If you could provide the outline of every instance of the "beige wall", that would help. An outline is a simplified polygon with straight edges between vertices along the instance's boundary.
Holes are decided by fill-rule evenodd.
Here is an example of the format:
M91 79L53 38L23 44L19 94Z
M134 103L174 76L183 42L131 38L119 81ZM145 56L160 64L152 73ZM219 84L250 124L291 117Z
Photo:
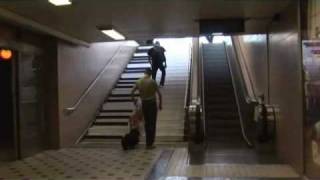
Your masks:
M292 165L299 173L303 173L303 102L302 69L300 30L298 7L297 3L293 3L281 13L279 21L273 21L269 28L269 51L267 46L268 42L266 35L246 36L239 36L243 52L246 56L245 60L251 75L256 92L267 94L266 98L270 99L269 103L277 106L281 109L277 122L277 149L279 156L283 161ZM269 60L267 55L269 52ZM270 67L269 71L268 66Z
M124 43L119 42L103 43L95 43L89 47L79 47L60 42L58 46L58 79L59 93L60 139L60 146L63 147L73 145L92 121L93 120L98 109L107 94L121 73L123 69L131 57L135 49L134 47L124 46ZM64 108L71 107L80 97L90 84L109 61L112 56L116 53L119 47L121 48L114 58L112 63L105 72L88 95L80 105L76 111L69 115L64 112Z
M247 81L252 82L255 94L258 95L264 94L267 100L268 96L268 76L267 45L267 35L258 34L256 35L252 35L238 36L234 39L238 39L239 43L237 49L241 50L243 57L242 55L242 60L244 61L251 79L247 79ZM241 59L241 55L237 56ZM241 54L240 51L238 51L238 54Z

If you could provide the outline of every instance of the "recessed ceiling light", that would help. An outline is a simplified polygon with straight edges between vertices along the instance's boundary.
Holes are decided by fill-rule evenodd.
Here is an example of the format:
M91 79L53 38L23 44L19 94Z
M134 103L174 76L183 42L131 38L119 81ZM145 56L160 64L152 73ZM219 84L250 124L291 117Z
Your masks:
M214 36L223 36L223 33L221 32L216 32L211 34Z
M125 38L122 34L118 32L114 29L100 29L101 31L102 32L111 38L115 40L125 40Z
M48 1L56 6L60 6L71 5L72 4L71 0L48 0Z
M126 45L129 46L135 46L133 47L139 46L139 43L133 40L130 40L126 42Z

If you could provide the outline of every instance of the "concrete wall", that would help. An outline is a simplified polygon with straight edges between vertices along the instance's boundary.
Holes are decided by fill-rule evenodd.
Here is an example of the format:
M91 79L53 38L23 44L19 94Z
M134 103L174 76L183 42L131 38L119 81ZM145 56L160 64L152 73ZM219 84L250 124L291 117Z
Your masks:
M241 43L242 50L246 58L245 59L248 68L257 94L264 93L270 104L276 105L281 109L277 121L277 149L279 156L283 161L292 165L299 173L303 173L303 103L302 68L301 46L300 33L299 11L297 2L293 2L290 6L285 9L280 15L279 20L272 22L269 27L269 41L266 35L257 35L239 36L238 38Z
M302 63L301 50L300 27L298 8L298 2L295 2L284 11L280 16L279 21L274 21L270 28L270 78L270 98L271 104L277 104L280 108L280 118L277 122L277 144L279 156L294 167L298 172L303 173L303 108Z
M79 47L60 42L58 45L58 74L59 98L60 146L63 147L73 145L93 120L98 109L108 92L110 90L134 52L135 48L134 47L124 46L124 43L119 42L107 43L95 43L89 47ZM64 112L65 108L70 107L77 102L80 97L109 61L116 52L116 54L112 63L87 96L76 111L69 115Z
M247 35L234 37L239 41L239 44L234 44L239 46L236 48L242 51L240 52L238 50L238 54L242 54L243 56L239 55L238 57L243 61L245 61L245 64L248 70L248 72L251 78L252 79L247 81L252 81L253 88L256 95L260 95L264 93L265 97L268 97L268 76L267 45L267 35L259 34L255 35Z

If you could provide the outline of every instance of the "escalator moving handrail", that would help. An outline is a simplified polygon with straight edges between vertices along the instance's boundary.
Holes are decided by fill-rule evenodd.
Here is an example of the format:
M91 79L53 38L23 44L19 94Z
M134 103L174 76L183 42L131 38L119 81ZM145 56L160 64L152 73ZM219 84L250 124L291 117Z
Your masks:
M205 96L204 89L204 77L203 58L203 45L201 44L199 44L199 58L200 56L199 63L199 67L198 71L200 75L199 76L200 78L199 83L199 87L201 91L200 92L200 98L199 96L200 104L199 110L200 115L200 119L199 120L203 127L202 128L203 132L200 133L202 134L200 135L205 136L206 132L206 130L205 115L206 111L204 103Z
M230 60L229 56L227 52L226 44L224 43L223 42L225 51L227 61L229 68L230 73L232 81L234 92L235 97L237 106L238 107L237 109L238 111L240 124L241 128L241 132L244 139L249 147L252 147L253 145L248 138L246 132L245 133L244 123L242 118L240 106L239 99L237 95L237 93L234 77L233 73L231 69Z
M192 84L191 81L191 77L193 73L192 72L192 68L191 68L193 64L193 59L192 55L193 55L192 51L192 47L190 47L190 61L188 61L187 69L188 75L186 82L185 96L184 103L184 109L187 110L190 103L190 89Z

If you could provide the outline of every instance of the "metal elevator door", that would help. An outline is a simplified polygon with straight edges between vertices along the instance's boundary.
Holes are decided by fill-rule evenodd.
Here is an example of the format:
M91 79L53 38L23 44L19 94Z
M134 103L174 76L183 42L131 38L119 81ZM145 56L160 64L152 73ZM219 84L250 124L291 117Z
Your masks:
M18 117L17 119L18 123L18 128L19 154L20 158L28 157L39 152L44 149L45 126L44 117L44 113L43 106L41 85L40 76L40 65L41 61L39 53L33 50L25 51L19 53L19 57L17 63L17 69L18 77L17 81L18 95L17 101Z

